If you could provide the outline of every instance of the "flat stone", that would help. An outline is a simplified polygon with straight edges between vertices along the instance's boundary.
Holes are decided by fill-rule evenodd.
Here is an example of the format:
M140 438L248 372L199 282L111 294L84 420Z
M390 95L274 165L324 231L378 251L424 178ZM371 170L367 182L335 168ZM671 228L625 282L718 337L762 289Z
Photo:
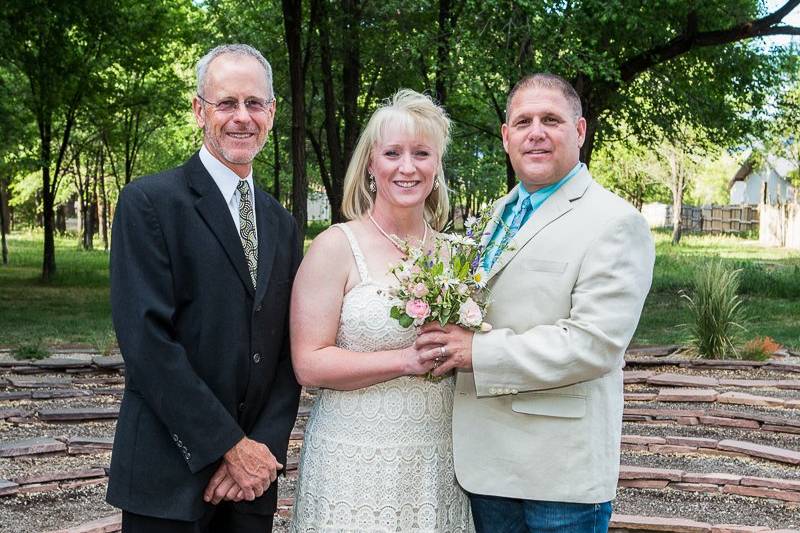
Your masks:
M302 430L297 429L293 429L290 435L290 440L303 440L304 436L304 431Z
M640 479L633 479L627 480L618 480L618 487L629 488L639 488L660 489L664 489L670 482L666 480Z
M670 355L677 351L681 347L678 345L665 345L663 346L652 346L630 347L626 350L626 355L637 357L639 356L660 357L665 357Z
M65 471L51 472L29 476L20 477L13 480L17 484L21 485L25 484L42 483L57 481L82 479L87 478L106 477L105 468L91 468Z
M668 402L713 402L717 400L718 394L716 390L712 389L690 388L670 388L668 389L660 389L657 397L657 401Z
M660 531L680 533L710 533L712 525L706 523L680 518L655 517L628 515L623 515L614 513L612 515L609 528L621 528L636 531Z
M769 528L760 526L750 526L730 524L719 524L712 527L711 533L755 533L769 531L771 530Z
M699 492L714 493L720 491L720 486L715 484L705 483L688 483L680 482L678 483L669 483L669 487L674 489L679 490L690 492Z
M627 367L652 366L674 366L685 367L690 365L689 361L683 359L666 357L664 358L653 358L631 359L627 359L625 362Z
M776 387L779 381L775 380L761 380L739 379L719 379L719 386L728 387L755 388L765 388Z
M761 406L770 407L782 407L784 403L783 399L763 396L759 396L746 393L732 391L720 394L717 398L717 402L721 403L741 405Z
M691 366L700 368L705 367L711 367L721 369L732 369L753 368L762 367L768 365L769 363L765 361L735 360L728 359L724 360L695 359L691 361Z
M656 385L680 387L688 387L701 388L714 387L718 386L718 380L714 378L702 376L691 375L672 373L662 373L654 375L647 379L647 384Z
M32 484L20 486L18 490L18 494L25 494L34 493L49 492L57 490L60 488L58 483L54 482L50 483Z
M642 467L626 465L620 465L619 478L621 480L647 479L656 480L682 481L683 471L675 469L665 469Z
M752 459L752 457L748 455L743 453L723 450L707 448L699 448L697 452L707 455L717 456L728 457L739 459Z
M62 370L86 367L90 364L88 361L80 359L70 358L51 357L32 362L32 366L39 368L42 368L50 370Z
M25 361L11 360L0 360L0 368L11 368L19 366L29 366L30 363Z
M715 448L718 441L713 439L692 437L670 436L665 437L666 444L698 447Z
M657 394L655 393L624 393L624 401L628 402L628 401L632 402L639 401L648 402L656 400Z
M666 444L667 440L663 438L659 437L648 436L628 435L623 435L621 439L622 443L642 445L657 444Z
M762 431L777 432L789 433L796 434L800 434L800 428L785 426L778 426L774 425L764 424L761 428Z
M72 381L70 377L60 377L37 378L18 376L9 376L8 379L12 384L14 386L18 388L66 388L72 385Z
M712 416L702 416L697 418L700 423L708 425L752 429L759 429L760 425L757 421L742 419L737 419Z
M725 485L725 484L734 485L739 484L742 476L734 474L722 473L685 473L682 480L683 482L704 484Z
M66 450L66 445L62 442L52 438L46 437L31 438L7 442L0 442L0 457L14 457L24 455L58 452Z
M781 389L800 390L800 380L778 380L775 385L775 387Z
M94 453L111 450L113 447L113 437L71 437L68 442L68 453L73 454Z
M655 373L651 371L623 371L623 380L624 384L635 384L646 383L647 379Z
M708 411L707 415L731 418L736 418L757 421L761 423L790 426L795 427L800 427L800 421L795 417L787 417L770 415L752 412L747 413L736 411L730 411L713 409Z
M71 408L49 409L43 409L38 412L39 419L43 421L55 422L106 419L114 419L118 417L119 411L119 406L114 407L92 408Z
M699 424L699 419L696 417L679 417L676 419L676 423L682 425L694 426Z
M311 409L310 407L300 407L298 410L297 417L308 417L310 413Z
M64 398L85 397L92 396L92 391L80 389L57 389L55 390L36 390L31 393L31 397L34 399L51 399Z
M788 363L779 363L771 362L767 364L765 363L767 369L772 370L787 372L800 373L800 365L796 364Z
M784 408L791 409L800 409L800 399L796 399L790 400L786 399L788 400L784 400Z
M722 440L717 444L718 449L732 451L746 454L750 456L760 457L790 464L800 464L800 452L776 447L747 442L732 440Z
M18 484L4 479L0 479L0 496L7 496L12 495L17 493L18 489Z
M651 417L643 415L639 415L625 414L624 412L623 417L623 421L627 421L642 422L651 421L652 419Z
M16 408L4 408L0 410L0 420L15 418L23 418L29 416L32 412Z
M299 463L298 459L294 458L289 458L291 459L287 459L285 466L285 471L288 472L296 471L298 469Z
M697 417L707 415L706 411L701 409L695 410L673 409L661 408L663 409L649 408L625 408L623 413L633 415L639 415L662 419L675 419L679 417Z
M786 490L800 491L800 480L774 478L752 477L746 476L741 479L740 485L755 486L774 488Z
M120 531L121 527L122 517L121 513L116 513L116 514L90 521L80 525L64 529L55 530L47 533L110 533Z
M722 487L722 493L727 493L753 497L775 499L790 502L800 502L800 492L788 491L759 487L736 485L726 485Z
M692 446L672 445L667 444L663 445L654 444L649 446L649 449L651 452L663 454L684 454L696 452L697 448Z
M108 482L108 478L104 477L99 478L83 479L70 481L60 482L60 488L65 489L71 489L104 484Z
M11 391L9 392L0 392L0 401L7 401L25 399L29 399L31 396L31 392L25 391Z
M645 445L640 445L621 443L620 448L621 450L641 452L650 452L649 448Z
M92 363L100 368L109 369L114 369L124 367L124 361L121 355L117 355L101 356L97 356L92 358Z

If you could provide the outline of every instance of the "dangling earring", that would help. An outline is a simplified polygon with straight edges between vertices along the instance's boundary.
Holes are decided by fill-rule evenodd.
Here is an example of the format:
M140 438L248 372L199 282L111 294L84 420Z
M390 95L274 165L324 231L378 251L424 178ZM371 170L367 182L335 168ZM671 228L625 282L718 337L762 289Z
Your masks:
M438 178L436 178L434 179L433 190L438 190L440 185L439 186L439 182Z
M376 193L377 190L375 178L370 172L368 179L369 183L368 184L368 188L371 193Z

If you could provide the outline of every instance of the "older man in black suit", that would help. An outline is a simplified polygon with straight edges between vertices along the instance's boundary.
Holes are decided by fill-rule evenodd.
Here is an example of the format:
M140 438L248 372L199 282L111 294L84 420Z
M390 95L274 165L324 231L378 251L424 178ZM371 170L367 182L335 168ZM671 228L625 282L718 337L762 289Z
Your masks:
M121 193L114 222L111 258L112 316L126 367L126 385L115 438L107 501L123 509L123 532L270 532L277 499L276 476L285 463L289 437L297 412L299 389L290 363L287 316L291 284L301 257L299 234L291 216L272 198L252 184L252 160L262 148L273 123L275 109L270 66L258 51L243 44L216 47L199 61L197 94L192 104L196 121L204 132L204 146L181 167L133 181Z

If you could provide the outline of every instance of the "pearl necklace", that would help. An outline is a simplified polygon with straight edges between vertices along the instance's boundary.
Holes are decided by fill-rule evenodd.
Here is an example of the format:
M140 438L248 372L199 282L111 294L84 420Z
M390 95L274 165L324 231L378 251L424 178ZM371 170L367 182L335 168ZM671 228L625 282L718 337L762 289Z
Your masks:
M400 238L395 235L390 235L379 225L370 212L368 212L368 216L371 221L382 235L388 240L399 250L403 253L403 250L398 241L402 242ZM421 242L423 246L427 239L428 233L428 225L426 221L424 221L424 231L423 236Z

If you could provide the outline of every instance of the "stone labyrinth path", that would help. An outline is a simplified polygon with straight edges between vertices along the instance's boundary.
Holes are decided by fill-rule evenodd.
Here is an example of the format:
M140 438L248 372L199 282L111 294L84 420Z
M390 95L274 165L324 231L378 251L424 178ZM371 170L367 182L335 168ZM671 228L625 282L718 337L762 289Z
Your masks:
M621 467L611 531L626 532L664 531L710 533L776 531L800 531L800 355L791 352L762 363L730 361L701 361L673 355L675 347L629 350L625 372L625 405ZM119 356L101 356L77 350L64 350L43 361L16 361L0 349L0 532L118 532L120 513L103 502L115 424L124 383L124 364ZM282 480L275 532L286 532L291 515L298 460L305 424L315 391L304 391L298 421L292 435L287 479Z

